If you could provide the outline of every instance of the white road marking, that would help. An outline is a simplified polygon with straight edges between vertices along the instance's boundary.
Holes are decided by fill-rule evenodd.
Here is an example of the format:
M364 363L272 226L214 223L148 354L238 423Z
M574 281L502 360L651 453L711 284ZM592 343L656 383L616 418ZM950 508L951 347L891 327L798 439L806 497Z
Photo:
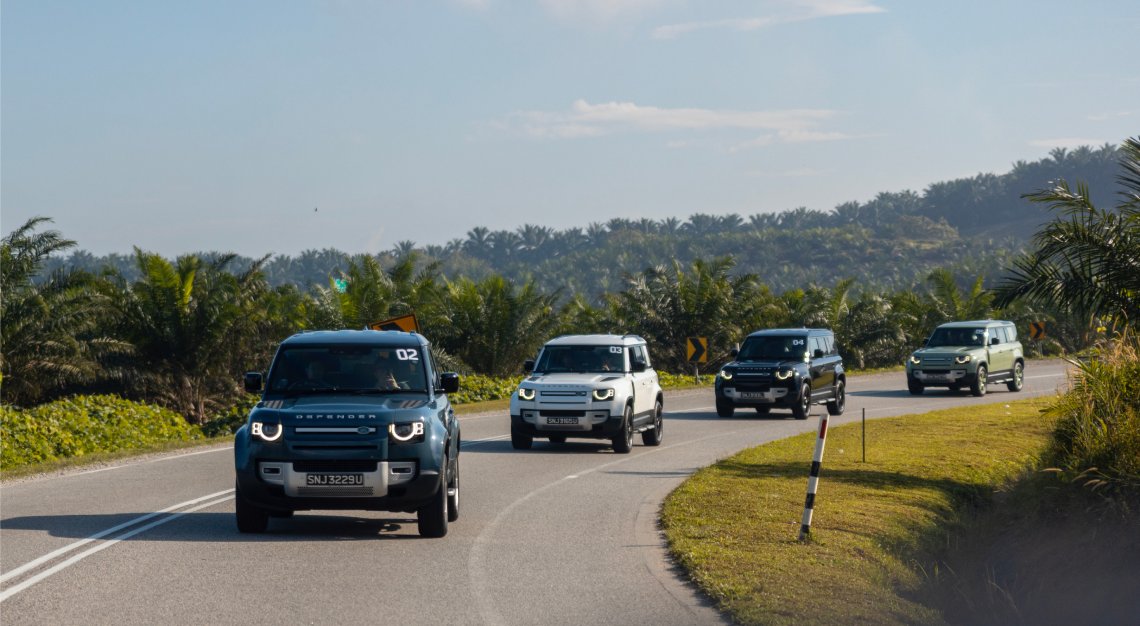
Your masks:
M123 529L133 526L157 516L221 496L225 497L179 512L118 536L69 559L0 593L0 602L30 586L95 553L123 540L192 512L215 505L233 498L233 488L174 505L161 510L128 521L61 548L14 569L0 577L1 583L94 541Z
M101 468L73 473L69 473L64 476L68 477L77 476L97 473L152 463L164 462L165 461L221 451L232 450L232 446L206 450L166 457L108 467Z

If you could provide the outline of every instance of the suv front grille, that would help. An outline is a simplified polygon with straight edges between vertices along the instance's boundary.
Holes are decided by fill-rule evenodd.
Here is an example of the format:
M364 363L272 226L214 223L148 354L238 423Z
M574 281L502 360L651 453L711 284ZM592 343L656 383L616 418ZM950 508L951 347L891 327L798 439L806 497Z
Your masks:
M541 410L540 415L544 417L585 417L585 411L564 410Z

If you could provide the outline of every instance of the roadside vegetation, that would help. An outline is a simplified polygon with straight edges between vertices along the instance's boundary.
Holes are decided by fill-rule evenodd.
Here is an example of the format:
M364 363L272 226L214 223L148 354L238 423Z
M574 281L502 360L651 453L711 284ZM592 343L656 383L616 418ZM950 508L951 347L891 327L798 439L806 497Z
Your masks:
M1076 360L1071 389L1059 397L875 421L868 425L868 462L857 461L858 431L850 425L830 431L810 542L799 543L796 532L815 433L750 449L699 472L667 498L662 517L670 550L696 583L741 623L1132 623L1140 607L1134 595L1140 580L1140 344L1136 330L1140 304L1140 139L1129 139L1123 147L1120 203L1113 209L1097 208L1083 184L1074 191L1064 182L1029 196L1061 214L1034 238L1035 249L1016 260L1014 269L992 295L997 305L1045 306L1084 323L1095 344Z

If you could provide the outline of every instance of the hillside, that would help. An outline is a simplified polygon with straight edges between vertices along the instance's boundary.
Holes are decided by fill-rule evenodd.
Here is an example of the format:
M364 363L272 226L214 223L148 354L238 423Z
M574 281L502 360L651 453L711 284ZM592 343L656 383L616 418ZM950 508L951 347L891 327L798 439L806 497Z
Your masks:
M713 215L697 213L683 221L677 218L632 220L620 218L562 231L527 223L513 231L472 228L465 239L456 239L443 245L402 241L391 250L374 252L386 263L413 252L426 263L438 262L443 276L481 278L495 273L516 281L534 280L544 292L580 293L592 298L622 289L627 276L653 266L732 255L739 273L753 273L777 292L813 284L829 285L846 276L858 278L860 288L896 289L910 287L937 267L952 267L959 276L972 279L982 273L992 283L1000 266L1026 243L1039 226L1051 217L1049 209L1021 197L1060 180L1090 185L1095 205L1114 205L1118 154L1113 145L1098 148L1058 149L1041 161L1016 163L1006 174L987 174L930 184L924 192L882 192L866 203L848 202L827 212L800 208L779 213ZM272 285L294 284L303 289L324 284L347 265L348 253L331 249L313 249L296 256L275 256L263 267ZM97 271L108 265L133 278L133 259L128 255L93 256L80 250L65 259L55 258L46 270L67 266ZM253 259L245 259L236 267L247 267Z

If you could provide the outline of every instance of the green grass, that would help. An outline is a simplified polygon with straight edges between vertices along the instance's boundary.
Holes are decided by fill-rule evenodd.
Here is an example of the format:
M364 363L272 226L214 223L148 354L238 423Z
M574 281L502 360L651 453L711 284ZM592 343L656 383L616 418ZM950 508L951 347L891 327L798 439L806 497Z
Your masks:
M969 510L990 500L995 491L1030 468L1049 439L1052 424L1040 413L1051 400L1039 399L870 421L867 425L867 463L861 462L860 427L855 425L833 428L828 435L809 543L797 542L815 436L814 432L744 451L698 472L665 500L662 519L671 553L703 590L737 621L748 624L818 623L941 623L941 614L916 600L930 574L925 571Z

